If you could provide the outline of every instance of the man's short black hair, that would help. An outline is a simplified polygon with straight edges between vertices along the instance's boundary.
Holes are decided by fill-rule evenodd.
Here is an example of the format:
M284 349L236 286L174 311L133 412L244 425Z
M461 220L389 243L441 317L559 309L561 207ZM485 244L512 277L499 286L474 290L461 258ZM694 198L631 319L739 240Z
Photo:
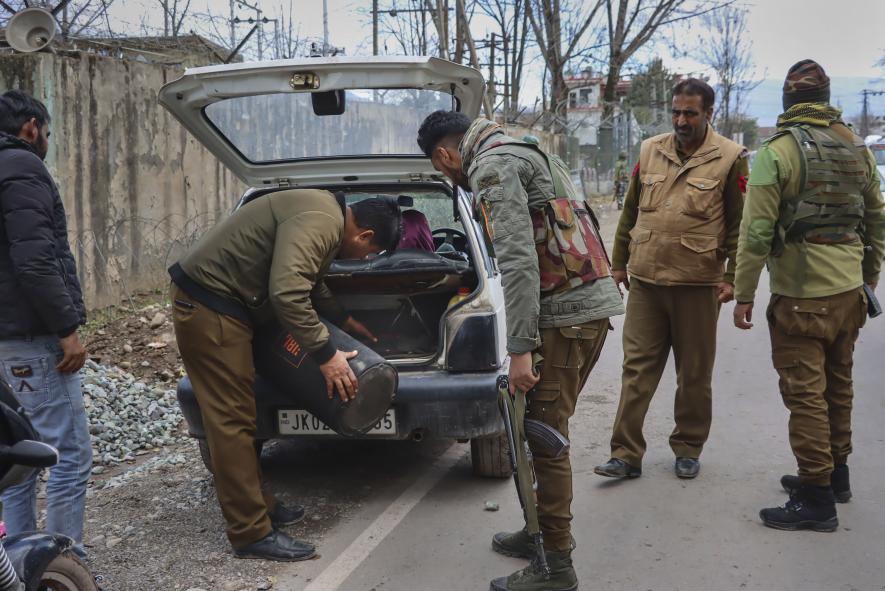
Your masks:
M688 78L677 83L672 90L672 97L681 95L688 96L701 96L703 109L706 110L713 107L715 100L715 92L712 87L702 80L694 78Z
M25 124L32 119L36 119L39 128L50 122L50 116L44 104L21 90L10 90L0 96L0 131L12 135L17 136Z
M446 137L465 134L472 122L468 116L460 112L439 110L432 113L425 118L418 132L417 143L426 156L430 157L433 151L442 140Z
M402 218L399 205L396 199L388 197L373 197L356 202L350 205L356 226L362 230L374 230L374 244L383 250L394 251L399 242L401 234Z

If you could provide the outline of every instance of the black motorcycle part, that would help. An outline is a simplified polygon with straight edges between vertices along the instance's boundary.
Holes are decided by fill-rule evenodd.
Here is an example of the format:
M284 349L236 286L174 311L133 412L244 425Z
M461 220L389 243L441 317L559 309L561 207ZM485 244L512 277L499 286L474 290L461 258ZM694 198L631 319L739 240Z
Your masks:
M72 539L60 534L51 534L40 532L28 532L7 537L3 542L6 551L18 575L25 583L26 591L38 591L42 575L50 563L65 551L72 547L73 543Z

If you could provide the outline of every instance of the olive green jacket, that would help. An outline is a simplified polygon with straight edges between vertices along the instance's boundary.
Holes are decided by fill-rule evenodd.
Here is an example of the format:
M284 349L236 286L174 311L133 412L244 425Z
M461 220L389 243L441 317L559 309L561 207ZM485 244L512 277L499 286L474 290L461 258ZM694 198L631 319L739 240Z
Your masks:
M494 252L501 274L504 293L507 328L507 351L516 354L533 351L541 345L539 328L570 326L625 313L620 293L611 277L605 277L570 290L541 298L539 265L535 242L531 213L542 208L555 192L547 160L536 150L498 131L477 144L469 142L473 128L465 136L461 146L462 161L475 199L475 210ZM490 122L479 118L473 126L487 126ZM500 141L502 145L483 151L484 147Z
M337 254L343 237L345 216L344 205L329 192L309 189L299 189L275 192L249 202L213 228L178 263L188 278L203 288L245 308L253 321L260 324L276 317L285 329L321 364L335 354L335 349L329 342L329 331L320 321L320 315L337 325L347 317L322 279Z
M770 256L782 199L793 199L799 194L801 179L801 153L792 135L784 135L764 144L757 153L749 181L749 190L741 224L735 284L735 297L738 302L748 303L753 301L762 268L768 263L771 293L798 298L826 297L855 289L865 283L878 282L882 259L885 254L885 211L874 156L867 151L869 181L863 191L865 208L864 236L871 249L866 252L861 241L844 244L816 244L805 242L787 242L781 255L777 257ZM853 133L843 124L837 122L832 128L850 141Z

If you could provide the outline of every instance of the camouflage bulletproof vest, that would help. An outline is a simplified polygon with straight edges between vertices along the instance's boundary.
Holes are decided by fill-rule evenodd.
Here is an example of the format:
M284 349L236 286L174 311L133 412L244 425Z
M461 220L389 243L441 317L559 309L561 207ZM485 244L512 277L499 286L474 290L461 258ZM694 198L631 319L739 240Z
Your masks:
M548 165L554 185L554 193L541 208L531 213L536 248L539 264L541 293L547 295L566 291L611 274L609 258L598 231L598 224L592 210L571 182L569 169L561 158L546 153L538 145L522 142L509 142L505 145L519 144L528 147L543 155ZM485 148L483 152L504 144L498 141Z
M782 200L778 221L778 238L780 243L805 241L818 244L841 244L853 242L858 239L864 216L863 188L868 182L868 170L864 155L864 146L859 137L854 144L843 139L834 131L828 128L803 124L793 126L775 135L771 139L789 133L794 137L800 150L802 179L799 193L795 198ZM783 249L776 244L774 251L776 257Z

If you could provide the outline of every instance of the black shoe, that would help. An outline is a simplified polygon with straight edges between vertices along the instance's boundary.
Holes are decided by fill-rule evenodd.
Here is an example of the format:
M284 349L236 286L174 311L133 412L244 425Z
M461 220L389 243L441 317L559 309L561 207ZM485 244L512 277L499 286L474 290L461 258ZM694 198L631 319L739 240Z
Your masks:
M291 507L287 507L278 501L273 510L269 511L268 515L274 528L280 528L286 526L295 524L303 520L305 515L305 511L303 507L299 505L295 505Z
M244 559L259 559L286 562L292 562L312 559L316 554L315 547L311 544L296 540L284 532L274 529L270 534L259 540L242 548L234 550L234 557Z
M836 512L834 496L830 487L816 487L803 485L796 492L792 494L789 501L782 507L764 509L760 511L760 518L766 526L778 529L792 531L808 529L823 532L832 532L838 528L838 521Z
M640 477L642 472L640 468L633 466L620 459L612 458L604 464L595 467L594 472L598 475L615 478L624 478L631 479Z
M852 493L850 489L849 474L849 470L847 464L839 464L834 467L834 471L831 475L831 485L836 503L847 503L852 497ZM781 484L785 491L792 495L800 488L801 484L799 477L794 475L786 475L781 478Z
M675 462L674 469L676 476L682 479L692 479L698 476L700 468L700 463L697 458L677 457Z

